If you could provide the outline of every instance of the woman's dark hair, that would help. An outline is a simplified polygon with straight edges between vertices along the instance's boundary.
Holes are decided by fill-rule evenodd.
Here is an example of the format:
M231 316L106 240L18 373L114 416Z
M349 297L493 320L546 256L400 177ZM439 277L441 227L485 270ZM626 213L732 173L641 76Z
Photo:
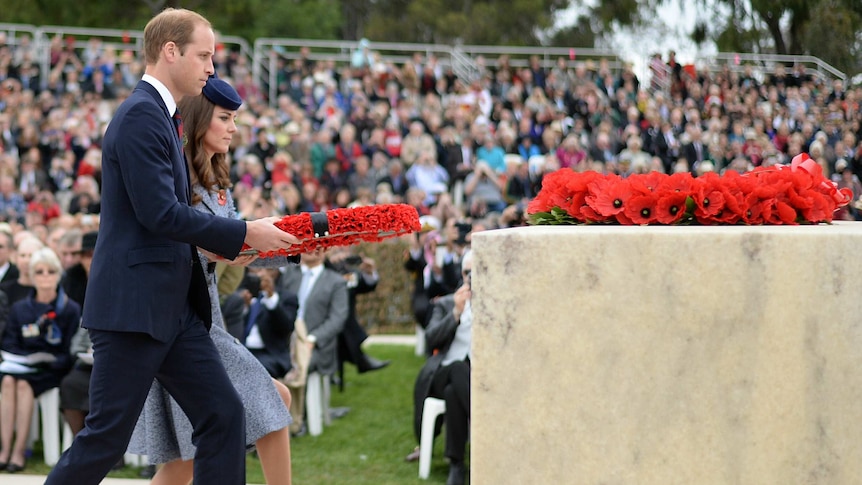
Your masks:
M226 155L221 153L214 154L209 160L204 147L204 139L210 125L215 108L215 104L201 94L196 96L186 96L178 104L178 108L182 116L184 125L188 138L184 148L191 167L190 176L192 184L198 183L209 191L213 192L231 187L230 170ZM192 203L200 202L200 196L192 193Z

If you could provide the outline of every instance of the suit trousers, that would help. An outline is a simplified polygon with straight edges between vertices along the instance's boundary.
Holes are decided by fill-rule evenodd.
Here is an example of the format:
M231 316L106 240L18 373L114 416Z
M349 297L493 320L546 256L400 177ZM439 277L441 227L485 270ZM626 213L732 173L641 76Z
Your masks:
M64 453L46 481L46 485L97 485L123 456L154 378L173 396L189 418L194 428L192 440L196 447L194 474L196 483L234 485L245 484L245 427L243 404L230 381L206 328L200 319L189 317L171 342L161 342L144 333L89 330L94 349L94 364L90 387L90 411L85 422L85 428L76 437L71 448Z
M446 432L446 439L445 456L451 460L458 462L464 461L469 430L470 408L470 364L466 361L458 361L446 366L442 366L435 372L430 391L431 396L443 399L446 404L446 411L444 417Z

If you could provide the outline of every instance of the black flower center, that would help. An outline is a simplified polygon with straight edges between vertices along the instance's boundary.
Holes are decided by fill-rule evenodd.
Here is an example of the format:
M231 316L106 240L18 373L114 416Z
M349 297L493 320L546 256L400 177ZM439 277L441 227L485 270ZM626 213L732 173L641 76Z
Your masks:
M704 207L709 207L710 203L709 199L707 198L705 198L703 204Z
M669 210L669 211L671 215L675 215L679 212L680 208L677 206L671 206Z
M648 208L645 208L641 209L640 213L643 218L649 218L651 213L650 209Z
M623 203L624 202L620 199L616 199L613 201L613 205L615 208L619 208L622 207Z

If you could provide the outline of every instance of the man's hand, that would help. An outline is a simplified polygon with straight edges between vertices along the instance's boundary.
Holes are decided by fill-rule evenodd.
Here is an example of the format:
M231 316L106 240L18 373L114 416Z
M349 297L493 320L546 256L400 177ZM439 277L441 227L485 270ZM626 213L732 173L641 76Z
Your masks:
M268 217L247 222L247 230L245 243L257 250L265 252L289 248L291 245L300 243L299 238L280 229L274 225L280 218L274 217Z
M216 254L199 247L198 246L198 251L205 255L210 262L222 262L230 266L246 266L258 258L258 254L240 255L233 260L229 260Z

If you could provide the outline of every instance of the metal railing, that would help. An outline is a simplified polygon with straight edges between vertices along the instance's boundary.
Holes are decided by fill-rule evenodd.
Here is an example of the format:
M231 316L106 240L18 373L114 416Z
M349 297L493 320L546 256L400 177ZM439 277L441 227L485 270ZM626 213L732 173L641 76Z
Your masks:
M460 77L467 79L479 72L479 56L484 59L483 64L490 68L497 67L499 57L506 55L509 65L516 68L529 66L531 58L536 57L542 67L552 68L560 57L572 61L592 61L606 64L612 73L618 73L626 62L614 51L587 48L535 47L468 45L415 44L388 42L371 42L370 48L380 55L382 61L401 65L417 53L422 54L424 58L435 57L442 68L451 68ZM308 47L308 58L313 61L331 60L340 65L348 64L358 42L352 41L296 39L286 38L260 38L255 41L253 47L242 37L219 35L217 41L236 51L245 63L251 66L254 81L266 92L270 104L275 105L278 91L277 80L282 64L301 56L300 49ZM85 49L90 38L99 38L104 49L131 50L139 57L143 48L143 31L114 29L104 29L64 26L36 26L24 24L0 24L0 31L5 31L12 46L23 33L31 35L37 55L36 61L41 67L42 83L46 82L50 67L50 41L55 36L70 38L75 49ZM747 64L754 64L760 72L771 72L777 64L804 64L807 73L822 79L847 79L847 75L817 57L743 53L719 53L698 61L713 68L727 68L741 72Z
M847 75L843 72L819 58L813 56L746 53L727 53L721 52L703 59L710 67L721 68L727 67L732 72L744 72L746 65L752 65L762 71L772 73L777 65L782 64L787 67L794 65L801 65L805 67L806 74L814 76L822 80L834 79L847 80Z

